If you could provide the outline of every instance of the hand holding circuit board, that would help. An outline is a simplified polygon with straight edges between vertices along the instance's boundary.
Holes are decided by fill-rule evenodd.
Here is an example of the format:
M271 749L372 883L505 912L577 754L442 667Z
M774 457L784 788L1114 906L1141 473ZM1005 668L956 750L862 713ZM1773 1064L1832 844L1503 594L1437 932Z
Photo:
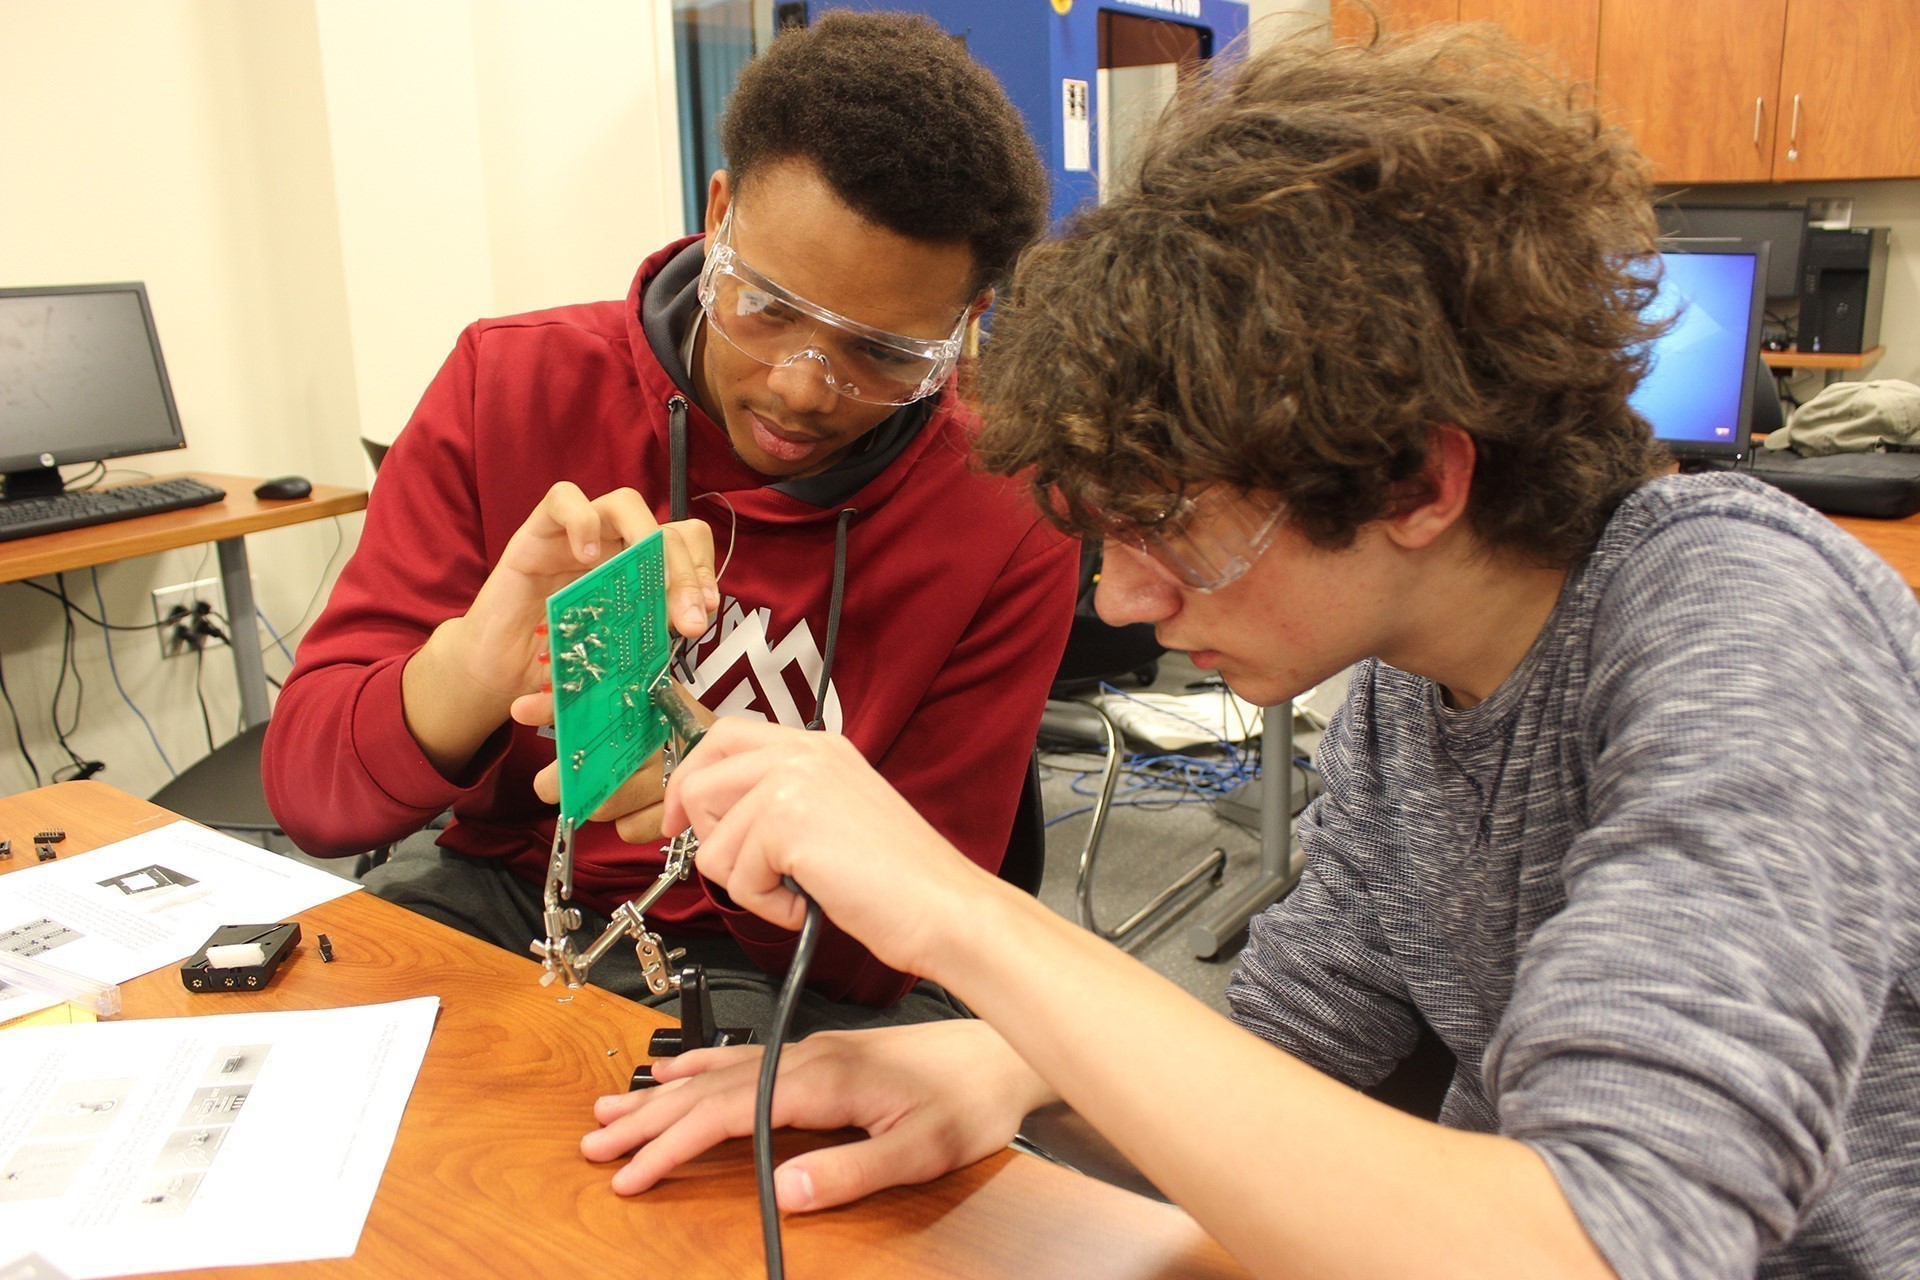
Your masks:
M512 719L525 725L552 725L555 702L548 659L547 600L648 538L657 538L663 593L662 624L689 638L702 634L718 601L711 532L702 521L688 520L658 525L643 498L632 489L620 489L589 501L575 484L557 483L512 538L460 627L459 663L473 682L510 691ZM641 761L597 811L581 817L614 822L623 839L640 844L659 838L659 810L664 782L658 762ZM551 766L535 779L535 792L549 804L560 800L558 775Z
M647 501L630 487L588 498L576 484L562 480L551 487L513 533L466 610L438 624L402 671L402 696L407 723L424 756L447 777L464 770L484 743L510 719L529 726L551 723L545 604L547 597L613 557L621 549L660 533L673 628L681 635L701 635L718 600L711 530L699 520L658 524Z
M677 732L689 748L705 727L670 680L671 639L667 623L666 568L662 535L656 532L553 594L546 603L556 761L550 772L559 807L544 896L545 938L533 940L533 950L545 959L544 983L563 978L570 987L580 985L592 964L623 936L633 939L649 988L662 995L671 981L661 940L647 928L643 915L670 885L688 874L693 845L690 832L670 843L666 867L651 890L617 909L605 931L584 951L575 950L571 936L582 920L572 903L572 836L592 816L607 814L611 797L635 791L636 774L657 790L662 749Z
M702 520L686 520L658 525L641 494L627 487L591 500L574 484L560 481L551 490L510 541L466 616L484 618L487 631L511 632L525 653L511 679L524 693L513 701L512 718L525 725L552 724L553 700L537 664L546 654L547 599L658 532L664 622L673 632L691 639L703 634L719 601L712 532Z

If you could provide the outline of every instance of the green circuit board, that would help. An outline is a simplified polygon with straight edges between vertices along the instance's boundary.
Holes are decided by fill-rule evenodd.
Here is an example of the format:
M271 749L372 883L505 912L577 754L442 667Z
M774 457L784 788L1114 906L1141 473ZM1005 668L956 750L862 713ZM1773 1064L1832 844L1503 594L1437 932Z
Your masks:
M562 818L579 827L667 741L671 729L648 695L671 661L671 642L667 622L663 536L658 532L617 554L546 600Z

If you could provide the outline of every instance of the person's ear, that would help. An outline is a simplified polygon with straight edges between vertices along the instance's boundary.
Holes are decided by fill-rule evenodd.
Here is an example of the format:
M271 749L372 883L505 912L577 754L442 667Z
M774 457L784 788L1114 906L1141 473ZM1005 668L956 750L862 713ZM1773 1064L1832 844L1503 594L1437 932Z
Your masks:
M1437 425L1430 429L1426 462L1420 475L1409 484L1408 500L1383 522L1389 539L1409 550L1427 547L1461 520L1469 499L1477 454L1472 436L1456 425Z
M969 324L977 321L994 303L996 299L996 290L990 287L981 292L968 307L967 320Z
M730 205L732 194L730 175L726 169L714 171L710 179L706 205L704 231L709 240L715 235Z

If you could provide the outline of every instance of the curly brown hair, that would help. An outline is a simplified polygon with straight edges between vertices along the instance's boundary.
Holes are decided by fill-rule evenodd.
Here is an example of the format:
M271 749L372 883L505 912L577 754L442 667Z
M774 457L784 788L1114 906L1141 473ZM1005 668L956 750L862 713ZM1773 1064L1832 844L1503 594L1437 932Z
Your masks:
M843 201L860 216L895 233L928 242L967 242L973 255L975 291L1000 283L1020 253L1046 226L1048 195L1045 175L1025 124L992 74L970 58L963 45L924 17L890 13L831 12L810 26L785 31L743 69L725 111L720 137L736 189L769 165L796 158L811 162Z
M1615 505L1664 462L1647 426L1627 407L1656 327L1639 316L1654 292L1643 260L1656 243L1644 161L1623 135L1494 32L1471 28L1339 49L1290 40L1190 82L1159 124L1128 187L1028 253L1002 306L979 375L983 464L1006 474L1030 468L1035 493L1063 529L1093 537L1119 520L1151 522L1179 492L1216 483L1280 495L1292 524L1321 547L1348 546L1360 525L1419 503L1431 426L1457 423L1478 450L1466 520L1483 542L1547 564L1569 564L1589 552Z

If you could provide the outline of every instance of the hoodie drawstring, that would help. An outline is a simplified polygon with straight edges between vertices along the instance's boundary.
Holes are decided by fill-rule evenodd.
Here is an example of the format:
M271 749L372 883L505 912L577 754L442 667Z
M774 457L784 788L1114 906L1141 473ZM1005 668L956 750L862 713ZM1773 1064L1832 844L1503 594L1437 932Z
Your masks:
M858 514L855 508L845 508L840 512L836 528L834 565L821 675L815 691L816 711L806 727L811 731L823 728L826 695L830 687L844 594L847 538L851 520Z
M687 401L683 396L677 394L669 398L670 488L670 520L678 522L688 518L687 467Z
M824 726L825 698L830 687L844 596L848 532L851 520L859 513L853 507L840 511L836 527L833 573L821 674L814 691L816 707L806 729L817 730ZM687 448L687 400L677 393L669 398L670 494L670 520L677 521L688 519Z

